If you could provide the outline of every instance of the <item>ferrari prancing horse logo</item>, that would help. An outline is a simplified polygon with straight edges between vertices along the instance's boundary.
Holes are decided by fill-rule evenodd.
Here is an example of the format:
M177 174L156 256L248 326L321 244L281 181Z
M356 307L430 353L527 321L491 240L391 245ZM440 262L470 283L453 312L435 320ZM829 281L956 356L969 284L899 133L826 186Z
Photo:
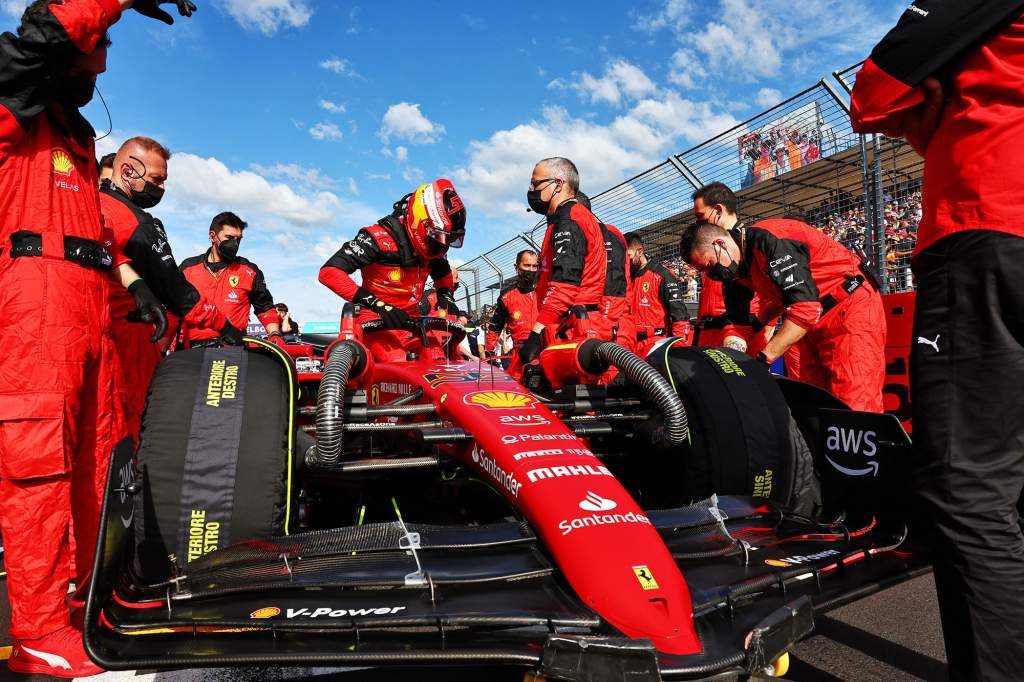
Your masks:
M237 287L237 286L239 282L239 277L236 275L231 275L228 280L231 287Z
M634 573L643 590L652 590L659 589L659 585L647 565L639 565L632 567Z

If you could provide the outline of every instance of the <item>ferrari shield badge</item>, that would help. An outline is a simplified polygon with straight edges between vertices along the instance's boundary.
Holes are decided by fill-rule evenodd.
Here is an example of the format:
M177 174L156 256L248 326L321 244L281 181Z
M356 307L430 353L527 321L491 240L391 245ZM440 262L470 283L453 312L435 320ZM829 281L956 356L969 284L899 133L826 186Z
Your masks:
M652 573L646 564L632 567L634 573L643 590L652 590L659 589L659 586Z
M239 277L237 275L233 275L229 277L229 283L231 287L235 287L238 285L239 281Z

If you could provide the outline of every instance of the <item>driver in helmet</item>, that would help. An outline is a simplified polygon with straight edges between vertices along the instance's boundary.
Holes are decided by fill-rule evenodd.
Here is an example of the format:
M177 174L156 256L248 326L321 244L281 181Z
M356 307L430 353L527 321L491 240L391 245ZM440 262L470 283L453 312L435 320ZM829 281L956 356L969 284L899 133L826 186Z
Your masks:
M395 203L393 212L373 225L361 229L355 238L345 243L320 270L319 281L343 298L361 306L359 322L381 319L387 331L368 336L366 343L376 360L404 359L413 336L406 331L413 316L418 315L418 306L423 296L427 275L431 278L437 294L437 309L446 311L454 319L459 315L454 296L456 281L446 255L448 248L461 248L465 233L466 210L452 183L445 178L422 186ZM358 284L351 276L358 269L361 273L362 285Z

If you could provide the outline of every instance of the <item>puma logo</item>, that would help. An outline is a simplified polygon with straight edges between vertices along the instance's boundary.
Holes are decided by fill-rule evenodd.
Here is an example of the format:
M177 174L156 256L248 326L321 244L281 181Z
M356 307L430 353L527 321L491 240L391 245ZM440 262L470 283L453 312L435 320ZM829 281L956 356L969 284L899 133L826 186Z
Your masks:
M942 334L937 334L934 340L930 340L924 337L920 336L917 337L917 343L932 346L936 353L939 353L938 341Z

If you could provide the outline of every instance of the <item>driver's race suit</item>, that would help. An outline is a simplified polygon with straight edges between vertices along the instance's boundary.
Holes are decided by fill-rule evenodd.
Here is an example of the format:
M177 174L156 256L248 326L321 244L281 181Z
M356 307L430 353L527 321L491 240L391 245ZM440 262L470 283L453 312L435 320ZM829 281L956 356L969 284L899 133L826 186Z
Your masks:
M416 252L404 228L396 218L388 215L376 224L362 228L353 239L345 243L322 267L319 274L319 281L345 300L354 301L360 285L350 276L357 271L361 271L362 287L382 301L403 310L412 317L419 315L419 304L423 296L428 274L437 288L454 290L455 282L448 260L444 257L425 259ZM416 348L419 342L409 331L386 330L367 335L364 342L376 360L402 360L408 351ZM359 323L379 319L377 315L360 305Z
M176 263L161 221L137 206L121 191L107 181L100 187L100 206L106 226L113 231L116 246L131 262L133 268L147 284L171 315L183 319L188 325L219 331L224 327L227 318L212 303L202 298L196 288L183 276ZM124 288L112 287L110 297L111 335L120 357L127 360L121 364L123 379L121 385L128 429L137 443L141 417L150 380L161 357L157 345L151 341L152 325L128 321L128 315L136 310L134 299Z
M861 271L861 259L821 232L796 220L770 219L731 231L744 254L740 278L724 287L724 296L728 314L733 320L748 319L752 291L759 297L761 322L767 322L784 311L786 319L806 329L807 333L799 342L802 380L829 390L856 410L883 412L882 389L884 384L886 323L881 297Z
M684 300L685 295L684 284L663 265L658 261L651 258L643 268L632 274L630 294L630 316L636 329L636 353L643 357L658 339L670 336L678 336L684 339L681 343L688 343L690 334L689 313Z
M112 445L126 433L116 386L116 356L109 334L109 296L111 259L101 248L112 239L102 226L92 128L77 110L56 103L53 85L71 55L90 52L121 13L115 0L66 0L27 20L21 37L6 32L0 39L0 367L0 515L11 617L10 634L14 639L39 638L68 625L67 589L73 565L81 586L91 570L108 459ZM69 536L73 529L74 561Z
M567 320L569 309L577 306L587 313L586 327L596 332L598 338L609 340L613 338L613 321L606 316L601 303L605 303L606 275L608 264L604 233L599 222L591 212L572 198L561 204L548 219L549 223L543 241L539 261L539 273L537 289L538 307L537 320L547 328L549 342Z

